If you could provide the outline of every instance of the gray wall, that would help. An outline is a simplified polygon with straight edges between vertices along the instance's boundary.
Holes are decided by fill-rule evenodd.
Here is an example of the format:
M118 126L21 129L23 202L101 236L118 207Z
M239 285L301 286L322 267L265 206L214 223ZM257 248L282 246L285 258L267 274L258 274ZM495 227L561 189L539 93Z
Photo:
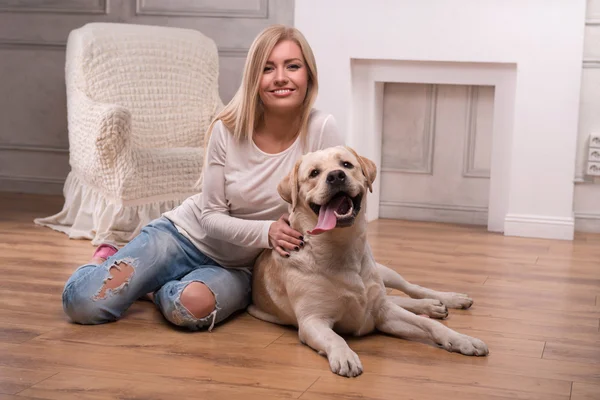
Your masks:
M0 0L0 191L60 194L69 169L64 68L66 39L70 31L89 22L118 22L193 28L212 38L218 45L220 57L220 94L225 103L231 99L241 80L241 74L247 51L254 37L265 27L274 23L293 24L294 0Z

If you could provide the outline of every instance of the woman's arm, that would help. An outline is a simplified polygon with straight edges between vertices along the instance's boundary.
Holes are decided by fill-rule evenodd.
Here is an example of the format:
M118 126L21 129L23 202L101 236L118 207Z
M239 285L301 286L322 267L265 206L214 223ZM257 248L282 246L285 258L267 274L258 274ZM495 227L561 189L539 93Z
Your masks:
M225 187L224 168L226 160L227 141L232 139L220 120L215 124L207 146L206 159L203 172L202 203L202 210L199 222L201 227L209 236L241 246L264 248L269 248L269 227L275 221L265 220L245 220L230 216L229 209L225 195Z

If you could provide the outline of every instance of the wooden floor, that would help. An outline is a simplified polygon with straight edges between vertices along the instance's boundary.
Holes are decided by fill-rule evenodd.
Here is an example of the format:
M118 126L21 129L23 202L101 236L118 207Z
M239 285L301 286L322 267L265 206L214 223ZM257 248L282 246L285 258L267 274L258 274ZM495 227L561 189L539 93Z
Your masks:
M76 267L88 260L94 248L86 241L68 240L64 234L33 225L32 218L52 214L62 207L62 197L0 194L0 400L47 399L307 399L481 399L600 400L600 235L578 234L574 242L515 238L492 234L479 227L381 220L370 225L370 239L377 259L401 272L410 281L436 289L469 293L475 301L471 310L452 310L444 325L486 341L490 349L489 357L475 358L447 352L429 345L378 335L348 340L361 359L365 373L356 379L341 378L330 372L326 360L298 342L296 331L263 322L243 314L209 332L187 333L167 324L150 302L137 302L120 322L97 326L79 326L70 323L61 310L61 292L65 281Z

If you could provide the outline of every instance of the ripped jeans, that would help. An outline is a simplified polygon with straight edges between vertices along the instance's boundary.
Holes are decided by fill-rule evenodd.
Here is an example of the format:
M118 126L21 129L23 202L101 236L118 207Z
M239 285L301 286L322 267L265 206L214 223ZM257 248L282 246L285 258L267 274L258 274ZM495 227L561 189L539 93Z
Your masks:
M79 267L66 282L63 293L63 308L73 322L81 324L99 324L118 320L127 309L144 294L154 291L154 301L166 319L176 325L198 330L207 327L211 330L215 323L221 322L237 311L244 310L251 301L251 273L245 269L230 269L222 267L216 262L199 251L186 237L179 233L171 221L163 216L145 226L137 236L102 264L90 264ZM185 287L192 282L200 282L206 285L215 296L216 306L211 314L203 318L197 318L182 305L180 298ZM105 286L117 268L128 276L122 285L112 289Z

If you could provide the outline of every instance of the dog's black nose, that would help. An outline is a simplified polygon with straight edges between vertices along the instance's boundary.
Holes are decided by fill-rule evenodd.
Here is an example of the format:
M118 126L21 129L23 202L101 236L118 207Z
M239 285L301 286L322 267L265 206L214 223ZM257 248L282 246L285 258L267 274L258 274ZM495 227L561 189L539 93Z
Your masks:
M326 183L333 185L342 184L345 182L346 176L345 172L341 170L336 170L328 173L326 181L328 182Z

